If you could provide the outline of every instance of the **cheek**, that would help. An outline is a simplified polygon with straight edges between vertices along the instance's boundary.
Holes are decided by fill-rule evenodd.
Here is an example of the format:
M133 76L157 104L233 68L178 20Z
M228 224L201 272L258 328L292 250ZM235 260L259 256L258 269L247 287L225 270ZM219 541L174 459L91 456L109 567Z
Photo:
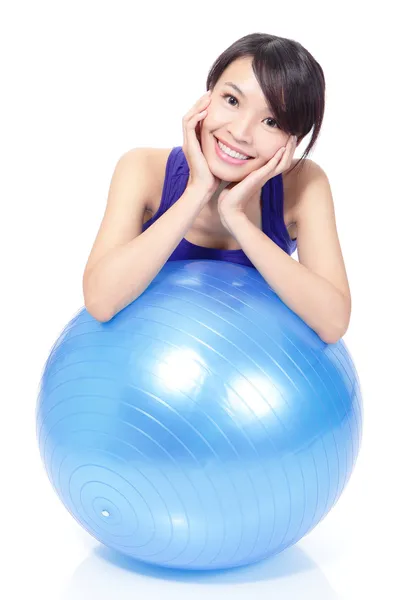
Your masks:
M205 127L210 130L219 128L229 122L226 114L222 108L215 104L211 100L211 102L207 109L207 114L205 120L204 118Z
M214 132L216 132L219 127L219 122L215 119L213 114L208 113L206 116L199 124L200 137L203 143L209 144L212 136Z
M268 146L264 146L262 153L260 151L260 155L262 158L262 162L265 164L274 157L280 148L286 144L286 139L282 138L278 140L269 141Z

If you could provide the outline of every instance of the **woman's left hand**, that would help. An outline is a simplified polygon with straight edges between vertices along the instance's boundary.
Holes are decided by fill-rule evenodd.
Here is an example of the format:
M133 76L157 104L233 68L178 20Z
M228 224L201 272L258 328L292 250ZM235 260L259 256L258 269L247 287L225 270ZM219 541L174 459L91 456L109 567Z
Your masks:
M229 230L229 218L239 212L244 212L247 203L265 184L270 179L290 168L297 143L297 137L291 136L286 146L279 149L276 153L267 163L257 170L252 172L239 182L230 183L220 193L218 199L218 209L222 224Z

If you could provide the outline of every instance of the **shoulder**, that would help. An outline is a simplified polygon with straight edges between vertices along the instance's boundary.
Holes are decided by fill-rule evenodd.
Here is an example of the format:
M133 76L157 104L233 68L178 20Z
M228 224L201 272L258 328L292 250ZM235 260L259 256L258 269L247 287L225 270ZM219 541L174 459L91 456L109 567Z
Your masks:
M137 166L138 161L145 166L148 174L148 195L146 199L146 209L152 212L157 209L160 199L164 183L167 160L173 148L138 147L127 151L124 155L124 158Z
M172 148L165 148L143 147L138 147L131 149L124 153L123 157L127 157L129 161L129 157L133 160L138 158L143 161L147 163L158 170L163 167L165 168L167 160Z
M315 196L314 192L329 187L328 177L322 167L317 163L310 159L305 159L302 166L297 169L293 170L300 160L296 158L292 160L292 164L289 170L283 173L283 182L285 199L290 207L292 211L294 219L297 222L300 217L306 202L305 198L310 197L310 190L312 190L312 195Z
M152 214L155 214L159 208L161 200L163 189L166 173L166 169L168 158L173 148L148 148L152 168L153 176L153 192L151 202L149 209Z
M148 148L150 158L153 163L153 165L157 171L157 174L164 179L166 166L169 156L173 148Z
M282 174L284 185L291 190L297 190L309 182L317 177L327 177L325 172L322 167L312 160L307 158L299 168L295 169L295 168L300 161L300 159L292 159L292 163L289 169Z

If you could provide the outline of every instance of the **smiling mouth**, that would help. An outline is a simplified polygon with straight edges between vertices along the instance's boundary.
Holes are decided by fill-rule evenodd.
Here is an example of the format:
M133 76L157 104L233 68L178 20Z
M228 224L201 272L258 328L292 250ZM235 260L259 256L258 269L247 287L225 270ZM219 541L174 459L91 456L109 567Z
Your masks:
M243 162L253 159L254 157L251 156L241 152L235 150L231 148L215 136L214 136L216 144L221 152L231 159ZM224 148L228 149L232 152L236 152L241 155L247 157L245 158L241 158L232 156L225 152ZM225 147L223 148L218 144L221 144Z

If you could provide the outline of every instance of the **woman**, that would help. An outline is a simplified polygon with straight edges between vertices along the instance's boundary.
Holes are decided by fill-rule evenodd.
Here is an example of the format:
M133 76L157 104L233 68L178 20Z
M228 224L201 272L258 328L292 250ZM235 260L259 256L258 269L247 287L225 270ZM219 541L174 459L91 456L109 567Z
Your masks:
M306 158L318 138L324 113L325 80L321 67L299 42L256 32L243 37L230 46L215 62L208 75L207 92L183 118L183 146L165 149L137 148L125 153L118 161L112 178L105 214L85 269L83 285L86 309L99 321L107 321L138 297L147 287L168 260L197 259L202 258L233 261L255 267L285 304L302 318L326 343L336 343L348 328L351 310L351 296L336 227L333 201L328 178L320 165ZM295 148L312 129L311 140L300 161L293 158ZM290 257L297 245L299 262Z

